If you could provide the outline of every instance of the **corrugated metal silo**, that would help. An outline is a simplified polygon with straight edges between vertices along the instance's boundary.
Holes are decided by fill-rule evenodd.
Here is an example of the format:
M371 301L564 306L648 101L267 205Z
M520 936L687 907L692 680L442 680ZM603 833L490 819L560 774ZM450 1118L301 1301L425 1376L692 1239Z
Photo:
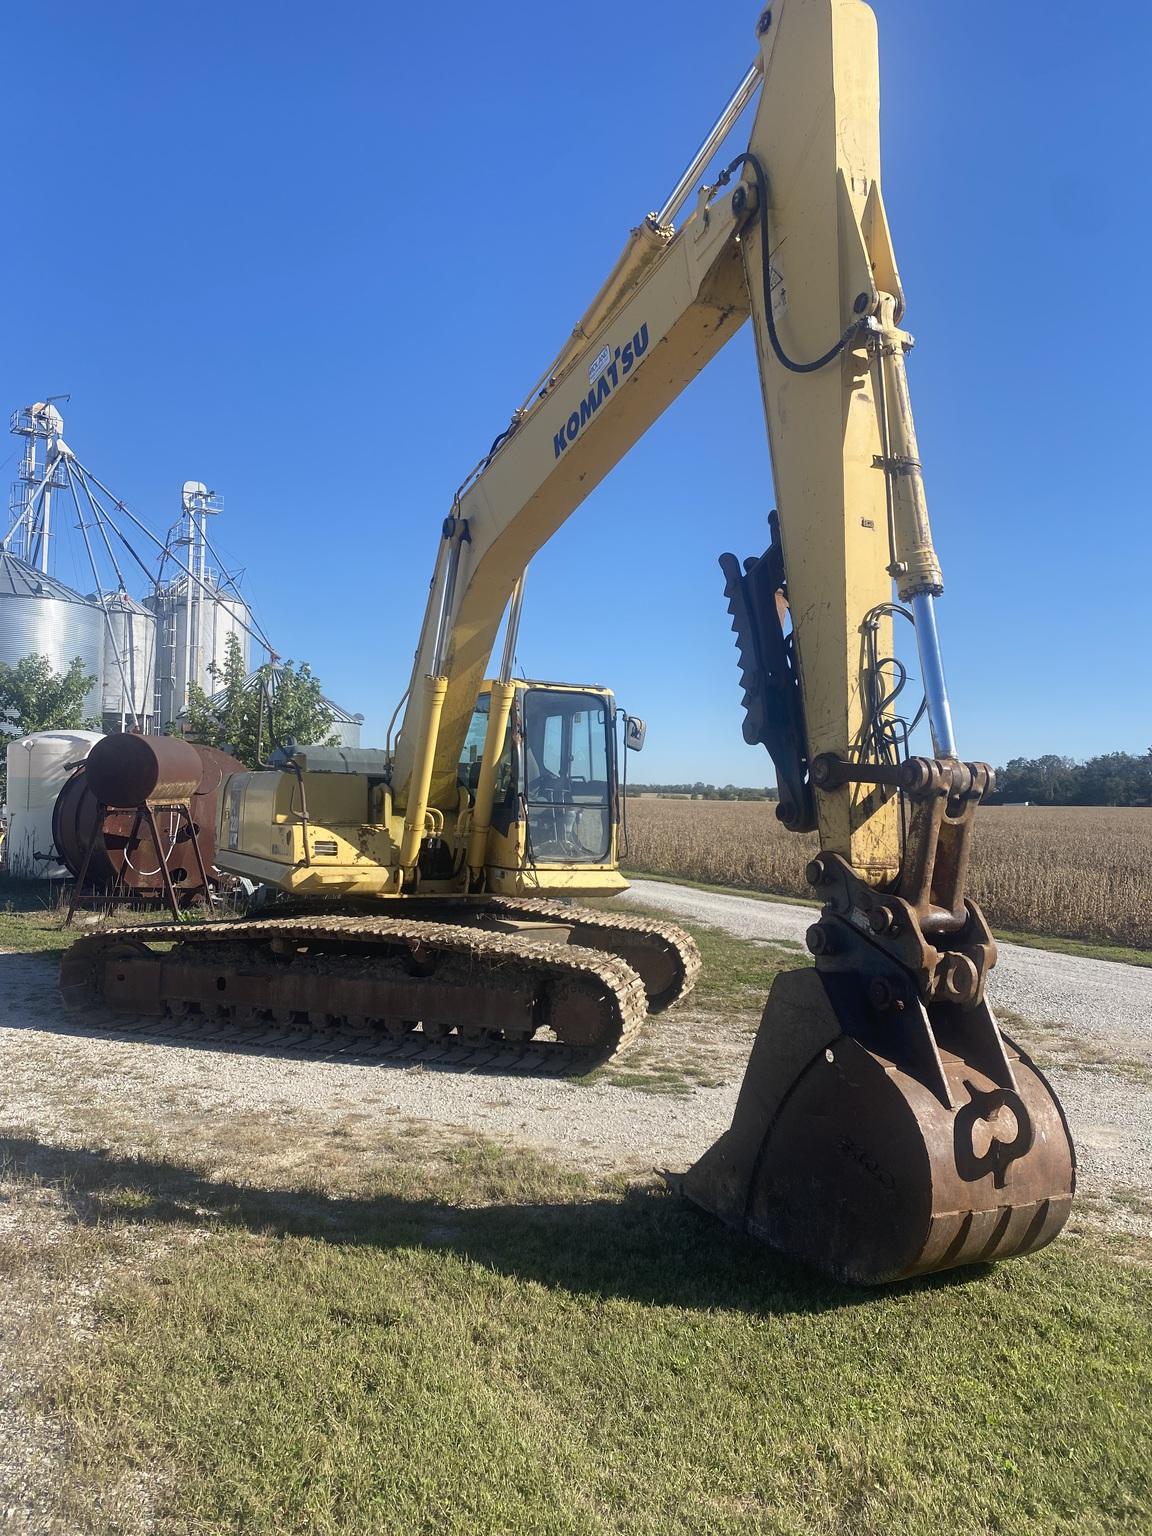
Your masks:
M207 664L213 660L220 667L225 660L227 637L233 633L240 645L242 659L246 670L250 660L250 638L244 626L251 627L251 615L245 602L234 594L229 596L220 596L212 605L206 605L203 623L204 631L203 665L206 673Z
M65 673L74 657L79 656L95 681L84 700L85 716L100 716L104 669L104 617L97 604L5 550L0 550L0 660L12 667L29 654L44 654L55 671Z
M219 684L207 669L212 663L221 668L225 662L228 634L235 634L245 669L249 661L249 635L242 626L251 624L248 606L234 594L225 595L209 582L207 592L183 575L144 600L144 605L156 618L156 727L162 729L177 718L187 703L189 680L211 695Z
M104 665L102 699L102 712L106 729L124 729L131 726L135 717L143 731L149 731L155 703L156 621L149 610L123 591L97 599L108 613L104 634Z
M333 718L331 733L339 737L339 747L355 750L360 748L361 727L364 718L361 714L351 715L331 700L325 697L323 702L331 711Z

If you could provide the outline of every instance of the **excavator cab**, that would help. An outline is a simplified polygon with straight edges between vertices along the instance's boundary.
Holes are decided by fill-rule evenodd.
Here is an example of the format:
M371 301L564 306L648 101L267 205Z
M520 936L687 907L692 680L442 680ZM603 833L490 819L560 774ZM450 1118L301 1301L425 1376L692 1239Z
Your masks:
M554 891L565 894L612 895L626 888L617 870L617 710L612 691L601 687L517 681L495 773L485 876L487 888L507 895ZM458 784L472 796L478 791L492 700L492 684L486 683L477 701L459 765Z

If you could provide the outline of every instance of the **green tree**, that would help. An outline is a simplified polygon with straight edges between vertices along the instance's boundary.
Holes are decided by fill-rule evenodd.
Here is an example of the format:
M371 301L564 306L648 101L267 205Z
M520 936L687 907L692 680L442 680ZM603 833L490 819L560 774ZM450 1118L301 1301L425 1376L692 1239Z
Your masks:
M997 788L1006 800L1023 800L1042 805L1066 804L1076 798L1080 783L1080 766L1073 759L1055 754L1047 754L1036 759L1014 758L996 773Z
M254 676L246 673L238 637L231 633L227 638L224 665L210 664L208 670L217 686L211 696L196 684L189 684L189 702L183 718L183 732L191 741L229 751L249 768L257 768L273 744L290 740L307 745L338 745L339 737L331 732L334 717L323 699L320 683L306 662L297 666L291 661L265 664Z
M12 667L0 662L0 801L6 795L6 748L9 743L35 732L60 730L99 729L101 721L83 716L84 698L96 681L95 675L87 673L82 657L74 657L65 673L56 673L46 655L32 653Z
M1080 790L1076 798L1086 804L1120 806L1124 805L1147 804L1152 797L1152 756L1139 757L1125 752L1111 752L1091 758L1082 766Z

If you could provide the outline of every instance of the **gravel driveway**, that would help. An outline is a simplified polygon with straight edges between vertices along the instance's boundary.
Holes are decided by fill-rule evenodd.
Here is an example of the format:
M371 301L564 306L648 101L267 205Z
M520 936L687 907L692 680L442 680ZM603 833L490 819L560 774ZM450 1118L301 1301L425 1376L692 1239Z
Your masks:
M1115 1052L1152 1063L1152 968L1078 957L1001 942L991 988L996 1006L1032 1022L1074 1030L1108 1045ZM789 941L803 945L806 930L817 920L814 907L717 893L655 881L635 880L623 900L662 910L686 920L709 924L741 937L766 941Z
M747 1015L706 1018L688 1002L651 1026L650 1040L726 1039L716 1086L689 1086L683 1096L652 1093L602 1080L591 1083L394 1066L341 1053L322 1057L109 1034L79 1026L60 1012L53 963L33 956L0 954L0 1129L17 1126L47 1139L84 1137L94 1125L147 1126L179 1116L210 1128L219 1116L256 1115L289 1125L299 1116L355 1117L366 1131L415 1124L452 1127L511 1143L532 1144L594 1169L686 1166L717 1138L730 1121L755 1021ZM1084 1192L1107 1204L1118 1225L1152 1228L1152 971L1004 945L995 975L995 1001L1018 1016L1011 1029L1043 1064L1065 1104L1077 1143ZM802 943L814 909L637 880L628 900L763 942Z

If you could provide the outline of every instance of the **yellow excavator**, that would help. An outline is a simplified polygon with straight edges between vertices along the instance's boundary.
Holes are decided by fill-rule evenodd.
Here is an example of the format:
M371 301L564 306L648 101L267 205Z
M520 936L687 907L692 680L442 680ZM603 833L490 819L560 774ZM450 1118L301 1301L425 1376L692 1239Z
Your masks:
M615 704L606 689L516 681L512 664L524 572L532 556L746 321L755 339L777 499L762 556L720 561L739 651L747 742L765 744L776 766L783 825L820 836L806 875L824 908L807 935L815 966L779 976L769 997L729 1131L676 1183L684 1196L729 1224L845 1279L868 1284L1037 1250L1061 1230L1073 1199L1074 1151L1059 1103L1034 1065L1000 1031L986 992L996 942L965 890L975 808L991 783L988 766L958 757L933 609L944 584L931 536L906 374L905 303L880 186L877 27L864 0L776 0L758 17L756 59L663 206L641 223L564 347L458 492L445 519L399 738L380 753L284 748L276 770L234 775L221 797L218 863L307 903L240 922L116 930L77 941L63 963L65 999L125 1011L239 1017L290 1030L328 1023L373 1031L400 1051L469 1051L522 1066L601 1060L627 1046L647 1015L684 995L699 967L692 942L673 926L569 904L618 892ZM907 670L892 657L896 623L914 635L933 756L914 756L894 699ZM758 95L747 144L709 184L700 179ZM484 679L506 611L506 643L497 677Z

